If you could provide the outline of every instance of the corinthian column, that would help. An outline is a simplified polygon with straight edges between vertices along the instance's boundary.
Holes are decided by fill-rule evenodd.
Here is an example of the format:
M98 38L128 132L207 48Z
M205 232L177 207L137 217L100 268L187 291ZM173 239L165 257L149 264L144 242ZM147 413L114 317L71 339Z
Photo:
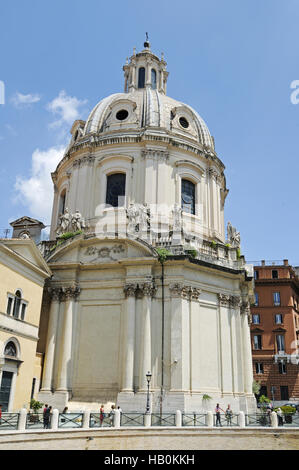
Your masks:
M151 308L152 298L156 290L152 283L148 282L139 287L143 295L142 321L141 336L141 356L139 376L139 390L144 392L147 388L147 384L146 375L148 371L151 371Z
M124 341L124 351L123 355L124 359L122 391L127 392L133 392L134 365L134 357L135 335L135 297L137 288L137 284L127 284L124 289L126 300L125 322L124 331L125 336Z
M62 334L60 359L59 363L58 372L58 387L57 391L67 391L69 386L69 372L71 364L72 342L72 338L73 310L73 304L80 292L80 288L76 286L77 287L72 287L62 288L62 294L64 302L63 325Z
M60 299L60 288L49 288L49 292L52 298L51 303L49 316L48 331L46 343L46 347L44 365L43 372L42 387L41 391L51 391L52 380L53 368L55 353L56 338L57 330L59 309Z
M249 303L244 303L241 307L241 318L242 338L243 348L244 380L244 391L248 394L252 394L253 373L252 362L251 339L250 334L249 321L250 311L250 307Z

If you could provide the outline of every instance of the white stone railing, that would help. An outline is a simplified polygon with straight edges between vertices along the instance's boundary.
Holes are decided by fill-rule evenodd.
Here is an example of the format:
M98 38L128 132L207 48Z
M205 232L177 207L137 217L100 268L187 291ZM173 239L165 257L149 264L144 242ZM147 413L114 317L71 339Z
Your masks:
M50 417L49 424L45 426L42 418L37 419L34 425L34 420L30 419L34 414L28 413L26 409L21 409L19 413L3 413L3 418L0 425L0 433L6 431L10 432L14 431L35 432L42 429L55 431L62 430L72 431L75 429L107 429L133 426L138 427L197 427L218 428L216 421L216 416L210 411L203 413L183 413L179 410L174 413L162 414L159 419L159 413L135 413L137 416L144 416L142 420L143 424L137 423L129 424L128 420L123 420L121 415L126 416L126 413L122 413L117 409L112 415L105 415L105 422L104 424L91 420L92 413L89 411L74 413L59 413L58 409L54 409ZM226 428L236 427L240 428L255 427L279 428L279 423L277 413L273 411L269 415L259 413L248 415L242 411L233 415L232 422L222 414L221 417L221 427ZM291 424L286 425L286 427L299 428L299 416L295 415ZM122 421L127 423L122 426ZM128 417L134 413L128 413Z

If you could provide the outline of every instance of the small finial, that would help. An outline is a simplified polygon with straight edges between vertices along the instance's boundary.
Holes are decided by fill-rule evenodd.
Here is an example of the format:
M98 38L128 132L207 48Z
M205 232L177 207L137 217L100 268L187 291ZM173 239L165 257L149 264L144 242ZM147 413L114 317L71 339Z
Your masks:
M150 46L148 35L147 31L146 34L146 41L144 42L144 46L145 48L149 48Z
M126 59L126 65L128 65L129 61L128 60L128 56Z
M133 47L133 54L135 57L136 53L136 47Z
M165 60L164 59L164 52L161 52L161 61Z

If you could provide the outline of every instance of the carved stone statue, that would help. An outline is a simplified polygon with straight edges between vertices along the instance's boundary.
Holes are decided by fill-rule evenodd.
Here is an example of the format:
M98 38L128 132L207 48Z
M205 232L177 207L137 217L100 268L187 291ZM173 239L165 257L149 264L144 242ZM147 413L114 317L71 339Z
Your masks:
M135 234L141 231L146 231L150 226L150 213L149 209L146 204L140 205L142 204L137 204L131 203L129 207L126 211L129 220L128 225L128 233Z
M127 209L126 211L127 217L129 220L128 225L128 229L127 229L129 234L135 234L139 229L138 222L138 218L139 212L134 203L130 203L130 205Z
M76 210L75 214L72 214L71 224L74 231L79 231L85 228L85 223L84 219L79 211L80 210Z
M176 203L172 211L173 215L173 230L174 232L181 231L182 227L182 208Z
M60 214L59 218L58 227L56 232L58 236L68 231L71 218L71 216L68 210L68 208L66 208L64 214Z
M239 248L240 246L240 232L237 232L236 228L232 226L230 222L228 222L227 227L227 240L229 244L233 247L235 247Z

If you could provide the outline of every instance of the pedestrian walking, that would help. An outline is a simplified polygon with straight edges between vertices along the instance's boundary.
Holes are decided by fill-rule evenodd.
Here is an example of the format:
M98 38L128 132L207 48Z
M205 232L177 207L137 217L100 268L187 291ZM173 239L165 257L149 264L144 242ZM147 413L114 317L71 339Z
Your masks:
M48 408L48 404L45 404L43 411L43 427L46 428L47 426L46 427L46 422L47 418L46 417L46 413Z
M103 424L103 421L105 416L104 411L104 405L101 405L100 412L99 421L100 419L100 426L104 425Z
M216 406L215 410L216 418L216 426L218 426L218 423L221 427L222 426L221 423L221 419L220 412L223 411L223 412L225 411L221 409L219 405L219 403L217 403Z
M115 411L115 405L112 405L111 408L110 415L109 413L110 419L110 423L112 427L114 419Z
M278 424L279 426L283 426L283 414L281 408L279 407L277 411L278 420Z
M44 413L44 427L45 429L49 429L50 427L50 421L52 406L49 406Z
M229 403L225 412L226 422L227 420L227 425L230 426L232 425L232 417L233 413L231 409L230 405Z

